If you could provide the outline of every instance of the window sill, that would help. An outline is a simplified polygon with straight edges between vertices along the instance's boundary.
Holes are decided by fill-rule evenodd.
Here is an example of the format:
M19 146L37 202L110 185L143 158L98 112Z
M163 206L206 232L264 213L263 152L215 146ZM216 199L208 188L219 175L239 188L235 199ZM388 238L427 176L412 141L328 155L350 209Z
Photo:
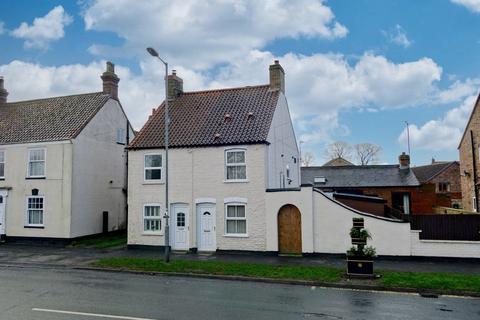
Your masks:
M142 232L142 236L164 236L164 233L162 232Z
M232 238L247 238L250 236L247 234L224 234L223 237Z
M247 179L243 180L224 180L224 183L247 183L250 181Z
M162 185L166 183L163 181L145 181L141 184L146 185Z
M25 226L24 227L24 228L37 229L43 229L45 228L44 225L27 225Z
M27 177L24 179L29 180L44 180L47 178L44 176L42 177Z

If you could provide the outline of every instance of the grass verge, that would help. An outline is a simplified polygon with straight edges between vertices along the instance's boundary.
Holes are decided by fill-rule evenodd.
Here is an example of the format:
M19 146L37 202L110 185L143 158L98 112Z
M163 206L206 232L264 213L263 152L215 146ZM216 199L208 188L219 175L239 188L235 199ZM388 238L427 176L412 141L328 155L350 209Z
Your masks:
M120 246L122 245L126 245L127 241L127 237L126 232L113 232L103 235L98 235L73 241L71 245L74 247L84 247L102 249Z
M162 260L139 258L107 258L95 261L94 266L98 267L153 272L162 272L241 276L256 278L263 278L289 280L298 280L332 282L342 282L345 269L339 268L320 266L294 266L244 263L232 262L210 261L180 260L175 260L167 264ZM466 291L480 293L480 275L469 275L457 273L400 272L382 270L378 272L382 277L376 280L365 280L360 283L394 288L408 288L421 290L460 291Z
M263 264L240 263L212 261L174 260L167 264L161 260L137 258L106 258L95 262L93 266L142 271L187 273L220 275L243 276L257 278L286 279L299 280L324 281L332 282L339 281L342 276L342 270L335 268L322 267L288 266L278 266Z

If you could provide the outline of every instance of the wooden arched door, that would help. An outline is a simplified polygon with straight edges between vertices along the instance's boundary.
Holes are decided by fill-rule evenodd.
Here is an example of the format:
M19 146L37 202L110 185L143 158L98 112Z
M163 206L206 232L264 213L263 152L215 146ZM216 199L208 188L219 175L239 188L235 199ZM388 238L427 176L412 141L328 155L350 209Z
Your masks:
M278 214L278 241L279 253L286 254L302 254L302 244L301 221L301 214L299 210L296 206L288 204L282 207Z

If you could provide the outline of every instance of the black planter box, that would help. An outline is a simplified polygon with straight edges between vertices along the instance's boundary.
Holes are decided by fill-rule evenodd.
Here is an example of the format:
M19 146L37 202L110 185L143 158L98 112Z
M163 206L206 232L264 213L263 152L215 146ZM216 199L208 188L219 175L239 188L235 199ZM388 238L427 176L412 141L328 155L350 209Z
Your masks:
M347 275L351 276L374 277L373 270L373 258L369 257L361 256L347 256Z

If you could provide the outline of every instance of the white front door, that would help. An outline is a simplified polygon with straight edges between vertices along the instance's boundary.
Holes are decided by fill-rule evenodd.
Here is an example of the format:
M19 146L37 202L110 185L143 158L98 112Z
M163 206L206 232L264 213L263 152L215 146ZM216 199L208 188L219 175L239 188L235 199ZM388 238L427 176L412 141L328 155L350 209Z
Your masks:
M175 250L189 250L189 210L188 205L184 204L172 204L172 226L171 230L172 248Z
M216 251L216 223L215 204L199 204L197 207L197 220L199 228L198 231L198 251Z
M4 190L0 190L0 235L5 235L6 233L5 224L6 218L5 220L6 211L6 207L7 197L8 191Z

